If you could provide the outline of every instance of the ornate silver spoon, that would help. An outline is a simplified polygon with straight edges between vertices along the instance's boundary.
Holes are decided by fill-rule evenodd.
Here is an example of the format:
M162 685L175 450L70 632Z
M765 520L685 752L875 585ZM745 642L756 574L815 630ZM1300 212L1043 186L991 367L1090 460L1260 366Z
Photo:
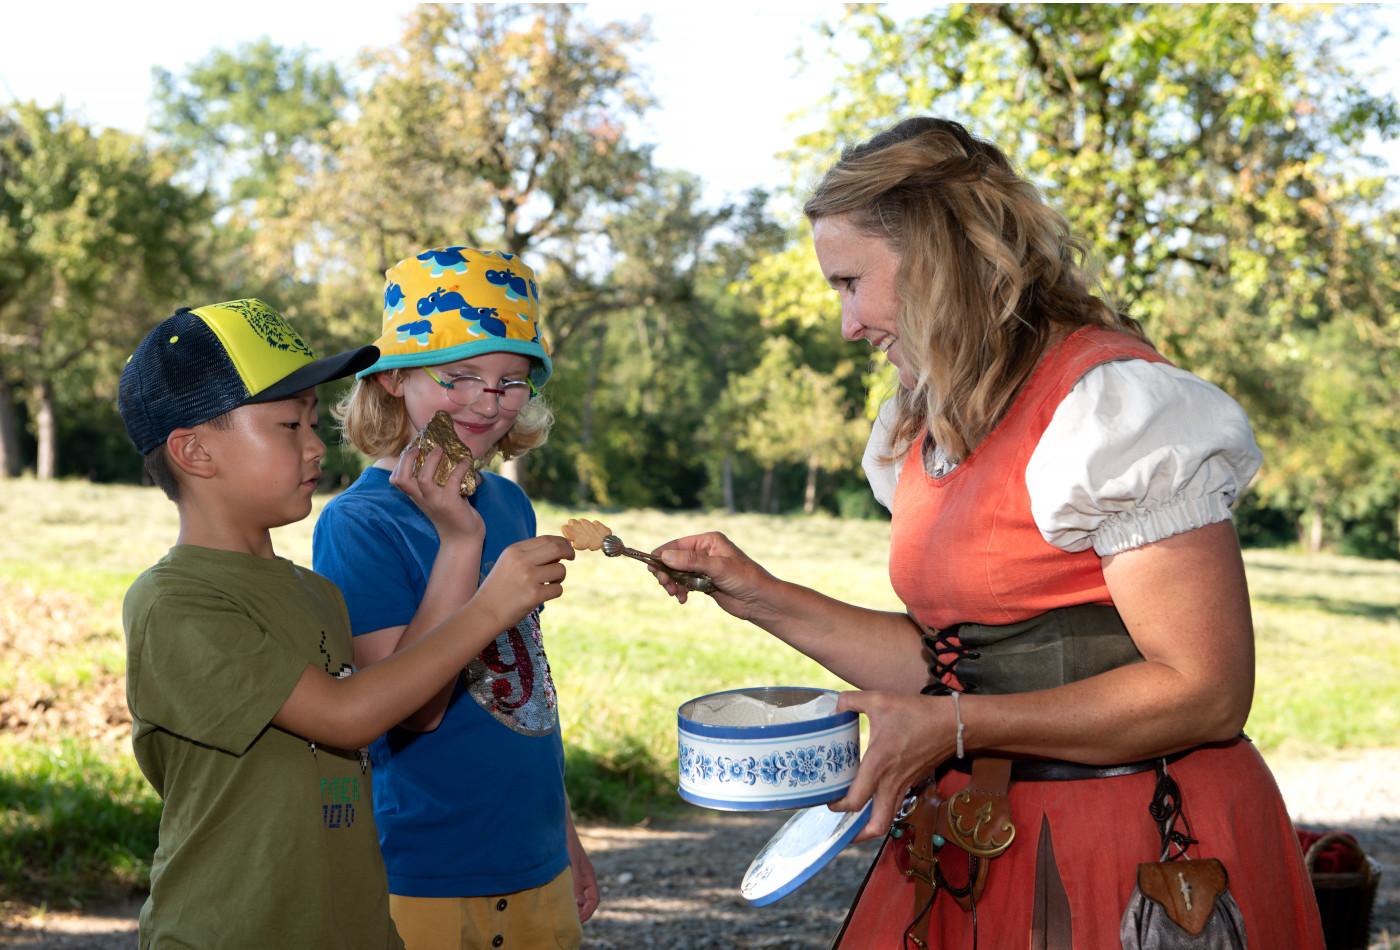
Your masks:
M601 541L603 553L609 557L627 556L651 565L664 572L682 586L689 590L706 593L711 593L716 589L712 578L707 574L676 569L667 565L658 557L632 548L626 547L620 538L613 534L607 534Z
M712 578L703 573L679 570L668 566L660 559L650 554L627 547L604 523L586 519L569 519L562 528L562 534L578 550L602 550L607 557L627 556L648 564L665 573L688 590L711 593L716 589Z

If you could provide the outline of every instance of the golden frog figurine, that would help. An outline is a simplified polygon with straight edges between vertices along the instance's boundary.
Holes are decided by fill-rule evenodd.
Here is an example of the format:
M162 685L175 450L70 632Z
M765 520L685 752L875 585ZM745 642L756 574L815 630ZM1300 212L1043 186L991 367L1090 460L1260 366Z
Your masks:
M458 436L451 418L447 412L438 410L416 439L418 451L413 464L412 473L415 477L420 473L427 457L434 448L442 447L443 453L432 476L437 486L444 486L454 467L465 461L459 495L464 498L474 493L481 480L478 463L470 450Z

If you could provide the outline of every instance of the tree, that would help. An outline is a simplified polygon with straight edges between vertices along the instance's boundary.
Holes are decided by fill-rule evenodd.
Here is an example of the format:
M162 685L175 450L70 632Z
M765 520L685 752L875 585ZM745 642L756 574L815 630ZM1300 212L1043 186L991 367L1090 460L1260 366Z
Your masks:
M714 228L730 216L730 209L706 210L699 207L701 184L692 174L658 171L642 180L628 202L607 218L603 228L612 261L607 276L581 290L596 305L609 300L616 309L588 327L589 352L573 351L584 376L574 450L578 475L576 504L607 499L610 476L594 452L601 383L637 394L620 402L616 391L602 397L615 411L625 402L632 418L664 416L671 424L658 427L648 442L675 443L686 429L677 424L697 402L696 380L680 376L677 363L688 367L699 353L692 336L711 318L694 292L698 273L705 263L706 242ZM566 303L564 313L578 313ZM657 445L645 450L655 455Z
M762 333L751 307L728 292L738 268L748 264L743 248L763 246L771 224L765 213L766 194L752 194L739 206L700 208L700 182L689 174L660 172L641 187L635 199L606 223L612 264L602 288L619 300L639 300L592 324L570 358L560 362L551 397L567 440L551 440L531 472L559 497L570 464L576 476L572 502L691 507L704 501L710 477L722 479L726 459L735 452L732 442L712 437L719 397L731 374L744 372L756 362Z
M1255 489L1269 504L1299 514L1299 541L1312 552L1340 539L1347 522L1365 521L1387 511L1392 526L1390 556L1400 554L1400 370L1400 349L1394 344L1400 331L1400 250L1396 237L1400 214L1392 209L1367 222L1353 222L1335 237L1337 259L1347 260L1354 279L1332 280L1324 310L1331 317L1307 332L1294 331L1265 346L1270 375L1254 382L1279 409L1258 436L1268 462Z
M1365 19L1331 28L1321 8L1279 10L1242 5L980 5L956 6L899 23L870 4L856 8L839 34L857 39L860 49L829 101L833 122L800 142L802 154L830 160L836 142L860 139L904 116L929 111L961 118L1019 158L1029 176L1051 187L1050 196L1110 264L1118 297L1129 309L1164 282L1177 264L1215 276L1228 276L1241 252L1265 253L1292 243L1295 228L1309 229L1307 196L1338 196L1333 177L1368 133L1393 134L1400 125L1393 97L1371 95L1346 63L1348 24L1359 46L1368 32Z
M587 27L568 6L422 6L413 13L400 44L374 54L366 91L356 99L356 113L334 127L332 156L282 227L302 236L317 234L319 250L311 260L335 259L378 280L386 266L421 247L462 242L521 254L570 290L588 288L607 270L599 262L600 224L608 209L627 203L649 170L649 150L628 144L621 123L623 116L640 114L651 104L627 60L628 48L641 40L640 31L620 24ZM554 293L548 316L551 343L560 349L589 318L615 306L615 301Z
M741 425L740 444L773 462L803 462L807 470L803 508L807 513L815 509L818 471L855 472L859 480L859 454L879 405L895 391L891 366L871 351L856 347L839 336L840 304L823 277L805 226L790 230L784 247L756 256L733 291L750 300L769 342L764 349L764 360L754 379L738 380L727 401ZM775 444L759 449L763 426L781 434ZM771 504L773 467L766 466L764 498ZM773 398L754 414L753 401L769 389ZM793 414L795 425L776 417L783 411Z
M182 77L157 76L164 117L159 126L211 180L233 182L231 211L222 230L228 271L274 299L294 319L306 312L311 335L348 345L376 332L383 272L391 263L424 247L465 243L520 253L539 275L545 303L543 330L556 355L593 336L590 327L664 295L674 287L611 279L615 222L626 220L629 204L664 186L650 165L649 150L628 143L622 122L648 108L651 100L631 67L630 50L645 37L642 29L621 24L589 25L570 6L442 5L413 10L398 43L365 53L364 72L344 81L332 68L315 66L304 51L287 51L266 42L214 53ZM343 102L347 85L359 91Z
M640 115L652 102L629 62L629 50L644 38L641 29L620 24L588 25L568 6L422 6L412 14L400 44L372 55L365 92L355 99L355 112L334 125L328 161L314 170L287 218L269 224L262 239L280 245L301 243L305 265L321 289L321 310L329 296L360 301L353 312L371 314L384 267L425 246L463 243L520 253L542 278L545 339L562 356L592 325L650 300L664 299L664 288L608 279L614 249L608 224L652 187L649 149L628 142L622 122L627 115Z
M131 136L112 130L95 131L67 117L63 109L24 104L0 112L0 433L12 433L17 429L12 393L20 395L28 409L38 443L37 475L47 479L57 474L60 407L90 401L115 403L116 383L125 359L155 317L167 315L196 272L207 208L203 196L185 191L174 182L175 163ZM7 475L17 474L13 437L6 435L2 468Z
M220 277L217 293L226 299L244 295L265 298L292 319L343 314L335 293L317 303L325 257L307 251L316 233L315 222L304 222L305 232L284 225L301 201L315 173L329 161L332 127L349 102L345 83L335 65L316 63L308 50L283 48L265 39L229 50L215 49L179 76L158 68L153 72L155 108L154 125L159 141L181 160L183 178L201 181L217 202L218 213L210 264ZM344 319L302 320L309 343L318 348L347 346L364 336L364 328Z
M346 100L346 87L334 64L314 64L309 51L284 49L266 38L228 50L215 50L178 77L159 67L154 69L155 130L203 175L208 190L226 189L228 200L235 204L277 198L286 175L299 165L315 162L312 153L322 135L339 116Z
M773 484L776 465L787 462L804 464L807 471L803 502L804 513L815 511L818 474L822 468L851 468L858 461L860 448L867 430L853 417L857 415L848 408L846 395L831 376L821 373L804 361L795 343L787 337L775 334L764 341L761 360L751 373L733 378L722 400L729 418L739 423L736 446L756 459L765 471L759 510L776 513L781 507Z
M1394 248L1393 238L1370 225L1386 182L1368 169L1362 146L1368 135L1393 136L1400 127L1394 96L1371 94L1351 66L1352 52L1377 32L1365 14L1354 11L1233 5L972 5L960 5L898 21L881 7L863 4L826 30L829 41L848 51L845 74L822 107L831 118L827 127L802 139L793 159L804 170L832 161L838 142L856 142L908 115L930 112L955 118L1004 147L1095 248L1111 301L1143 320L1165 354L1242 398L1264 442L1282 448L1295 444L1302 388L1271 387L1270 380L1302 378L1343 339L1363 340L1393 355L1400 340L1383 332L1396 301L1393 275L1363 293L1356 277ZM1362 388L1328 397L1334 405L1352 405L1346 420L1312 412L1333 422L1307 440L1316 453L1322 439L1341 454L1351 426L1392 409L1380 393ZM1304 504L1340 512L1348 503L1328 491ZM1273 497L1301 499L1307 492L1301 480Z

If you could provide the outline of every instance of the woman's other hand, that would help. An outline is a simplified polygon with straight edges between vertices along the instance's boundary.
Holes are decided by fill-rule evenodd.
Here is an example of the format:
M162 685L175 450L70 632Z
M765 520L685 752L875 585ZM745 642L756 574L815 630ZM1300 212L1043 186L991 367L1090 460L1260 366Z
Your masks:
M706 573L713 581L716 589L710 594L726 613L756 623L764 605L765 592L775 578L749 557L722 533L710 532L676 539L661 545L652 552L670 567L681 570ZM651 568L653 574L664 589L681 603L685 603L690 592L662 570Z
M874 691L841 693L837 706L837 712L851 710L865 715L869 721L869 743L862 755L857 774L845 797L829 805L833 811L857 811L873 800L872 812L865 826L856 838L857 842L883 836L888 830L909 788L954 754L956 742L956 719L950 698Z
M390 476L390 483L408 495L433 524L442 542L472 540L479 542L485 535L484 521L467 499L460 496L461 477L464 473L463 466L472 464L466 460L457 464L442 486L437 485L433 476L443 455L443 449L436 445L425 458L417 474L413 474L414 463L419 449L416 441L411 441L401 454Z

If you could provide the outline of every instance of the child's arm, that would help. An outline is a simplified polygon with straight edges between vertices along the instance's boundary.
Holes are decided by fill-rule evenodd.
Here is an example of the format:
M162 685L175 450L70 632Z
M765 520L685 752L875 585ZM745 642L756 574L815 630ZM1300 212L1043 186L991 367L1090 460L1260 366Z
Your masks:
M600 899L595 870L582 844L573 820L571 810L566 804L566 842L570 860L576 902L580 923L586 922L598 907Z
M431 478L442 452L439 447L429 454L417 477L411 474L417 447L412 442L400 456L389 482L409 496L433 524L441 543L422 599L409 624L377 630L354 637L354 662L361 671L418 642L455 611L469 602L477 589L485 527L482 517L458 493L461 465L455 468L442 487ZM450 678L444 686L398 725L417 731L429 731L439 725L451 697L455 680ZM501 632L497 629L480 642L473 658Z
M562 560L574 558L573 547L560 536L540 536L507 547L489 576L472 599L416 642L353 676L340 679L309 665L273 720L275 726L324 745L349 749L364 746L422 706L447 683L502 630L508 629L541 603L561 596L565 570Z

